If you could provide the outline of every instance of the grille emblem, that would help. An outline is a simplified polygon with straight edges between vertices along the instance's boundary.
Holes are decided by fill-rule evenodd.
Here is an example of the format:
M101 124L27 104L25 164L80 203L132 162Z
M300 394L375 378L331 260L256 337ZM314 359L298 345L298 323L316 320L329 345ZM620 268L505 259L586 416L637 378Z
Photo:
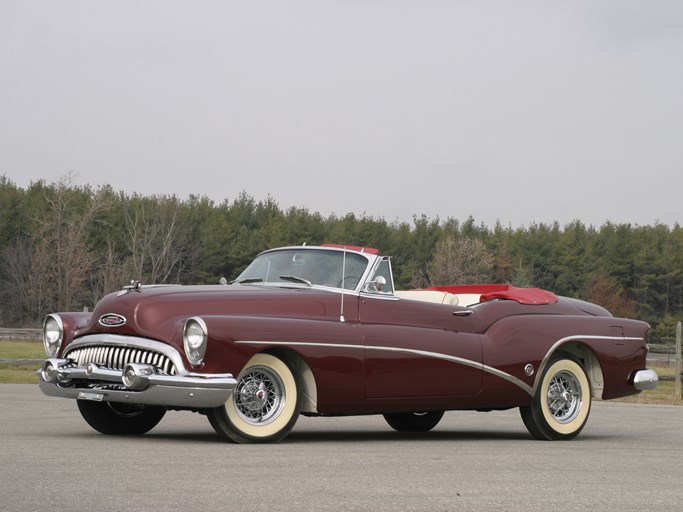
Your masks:
M121 326L126 324L126 318L120 315L111 313L103 315L99 318L99 322L101 326L108 327L116 327Z

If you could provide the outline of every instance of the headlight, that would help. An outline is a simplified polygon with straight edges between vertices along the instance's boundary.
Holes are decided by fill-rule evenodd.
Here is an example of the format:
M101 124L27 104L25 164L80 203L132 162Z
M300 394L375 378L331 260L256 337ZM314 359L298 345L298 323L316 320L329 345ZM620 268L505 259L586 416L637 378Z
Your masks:
M183 332L183 339L185 352L188 359L191 364L196 366L202 364L206 349L208 335L208 331L205 323L200 317L193 317L186 320Z
M50 314L45 319L43 329L43 340L45 352L49 358L55 357L59 351L63 340L64 328L62 320L58 315Z

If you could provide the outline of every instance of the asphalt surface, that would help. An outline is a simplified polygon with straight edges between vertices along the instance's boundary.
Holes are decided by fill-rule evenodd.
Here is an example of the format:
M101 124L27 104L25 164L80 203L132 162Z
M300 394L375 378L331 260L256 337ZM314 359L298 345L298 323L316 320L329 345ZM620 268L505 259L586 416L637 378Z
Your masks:
M587 426L577 439L569 442L541 442L530 439L516 410L487 413L449 411L434 432L410 436L392 431L381 417L303 418L284 442L273 445L235 445L219 441L205 417L187 412L171 412L149 434L139 437L109 437L94 432L81 418L73 401L43 396L36 385L0 385L0 510L11 512L66 510L71 511L343 511L347 510L404 511L678 511L683 510L683 407L595 402Z

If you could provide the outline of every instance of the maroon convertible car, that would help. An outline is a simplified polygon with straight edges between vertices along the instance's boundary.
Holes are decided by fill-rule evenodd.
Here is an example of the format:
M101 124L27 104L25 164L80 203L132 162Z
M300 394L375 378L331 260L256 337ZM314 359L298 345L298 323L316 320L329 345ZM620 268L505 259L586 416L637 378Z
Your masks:
M543 440L568 440L578 435L587 421L593 397L608 399L630 395L657 386L657 373L646 368L648 324L635 320L616 318L602 307L537 289L523 289L505 285L450 286L408 291L394 290L390 259L369 248L331 245L280 248L261 253L234 282L201 286L143 286L136 282L102 299L91 313L48 314L44 324L44 343L48 357L39 373L40 387L46 395L76 399L81 414L88 424L104 434L142 434L153 428L169 410L189 410L205 414L220 437L236 442L275 442L287 436L300 414L312 416L382 414L390 426L399 431L425 432L436 426L446 410L493 410L519 407L523 422L533 437Z

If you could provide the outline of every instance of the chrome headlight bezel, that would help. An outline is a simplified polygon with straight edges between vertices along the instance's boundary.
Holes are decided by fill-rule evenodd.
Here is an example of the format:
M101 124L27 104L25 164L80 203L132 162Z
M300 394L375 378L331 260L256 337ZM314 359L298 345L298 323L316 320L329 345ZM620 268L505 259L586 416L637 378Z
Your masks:
M186 320L183 329L183 343L186 356L189 362L194 366L200 366L203 362L207 346L208 336L208 330L206 324L202 318L198 317L191 317Z
M57 356L62 345L64 337L64 325L60 316L55 314L48 314L45 318L43 325L43 340L44 348L48 358L53 358Z

